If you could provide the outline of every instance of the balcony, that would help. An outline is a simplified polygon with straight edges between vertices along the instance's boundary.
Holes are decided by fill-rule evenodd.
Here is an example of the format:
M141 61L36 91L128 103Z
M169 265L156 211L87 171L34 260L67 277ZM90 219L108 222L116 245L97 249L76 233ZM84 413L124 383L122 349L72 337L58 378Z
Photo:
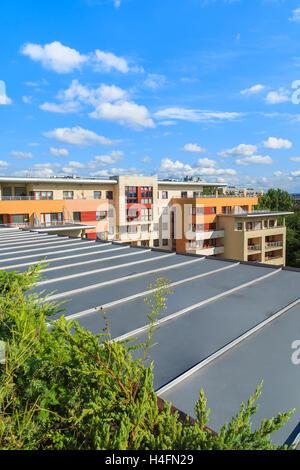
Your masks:
M248 251L261 251L261 246L258 244L254 244L252 245L248 245Z
M199 248L195 247L187 247L187 252L193 252L193 253L205 256L213 256L215 255L224 253L224 246L219 246L215 247Z
M105 200L110 199L105 197L101 198L92 196L84 196L86 197L80 196L75 196L71 198L58 197L46 198L42 198L38 199L33 196L0 196L0 201L34 201L38 202L42 201L63 200Z
M276 241L272 242L266 242L265 247L266 250L271 249L278 249L283 247L283 241Z
M219 238L223 238L224 236L224 230L213 230L215 231L210 231L192 232L195 233L195 240L214 239ZM186 237L189 238L191 237Z

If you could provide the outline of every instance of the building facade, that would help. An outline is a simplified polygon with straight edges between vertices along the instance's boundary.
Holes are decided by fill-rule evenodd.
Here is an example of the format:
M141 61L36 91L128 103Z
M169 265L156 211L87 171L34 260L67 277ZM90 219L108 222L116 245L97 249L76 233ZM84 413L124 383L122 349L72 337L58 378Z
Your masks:
M69 177L63 178L26 178L0 177L0 224L16 226L42 231L49 231L60 234L94 238L182 252L225 257L238 260L285 264L285 230L283 213L255 213L255 207L258 202L257 196L247 195L228 195L224 193L226 185L221 183L208 183L201 180L193 181L158 180L156 176L118 176L107 179Z

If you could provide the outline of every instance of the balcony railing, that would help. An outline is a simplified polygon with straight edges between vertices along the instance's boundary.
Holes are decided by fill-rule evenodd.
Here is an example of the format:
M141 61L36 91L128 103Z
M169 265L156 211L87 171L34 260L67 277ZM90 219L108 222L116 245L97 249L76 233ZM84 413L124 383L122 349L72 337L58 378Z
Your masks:
M265 261L269 261L277 259L282 259L283 257L284 256L281 255L277 256L269 257L265 256Z
M42 198L38 199L33 196L0 196L0 201L27 201L32 200L36 201L59 200L101 200L110 199L105 197L104 198L100 198L91 196L84 196L86 197L80 196L75 196L72 198L57 197L47 198Z
M261 246L258 244L254 244L256 245L248 245L248 250L251 251L261 251Z
M273 242L266 242L266 243L265 247L267 248L278 247L282 247L283 245L283 241L275 241Z

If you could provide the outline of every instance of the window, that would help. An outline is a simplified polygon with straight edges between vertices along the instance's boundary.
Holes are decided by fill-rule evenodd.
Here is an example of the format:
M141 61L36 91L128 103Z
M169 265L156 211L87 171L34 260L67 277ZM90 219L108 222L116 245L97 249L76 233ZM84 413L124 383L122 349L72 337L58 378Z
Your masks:
M159 247L159 239L155 239L153 243L154 245L154 247Z
M22 197L26 196L26 188L24 187L15 187L15 196Z
M196 198L200 198L202 195L201 191L196 191L194 192L193 193L193 197Z
M182 191L181 194L181 198L187 198L187 192L186 191Z
M27 214L15 214L10 216L10 223L12 224L21 225L29 223L29 215Z
M41 216L41 224L44 225L55 225L62 222L63 220L63 213L42 213Z
M101 199L101 191L94 191L94 199Z
M162 191L162 199L168 199L168 191Z
M152 210L151 208L147 209L148 208L142 208L141 211L141 221L151 221L152 219Z
M33 197L34 200L53 200L53 191L36 191L30 193L31 197Z
M264 228L267 228L268 227L268 223L267 220L264 220L263 225L264 223Z
M80 222L81 220L81 213L79 212L73 212L73 221L76 222Z
M163 246L168 246L168 239L163 239L162 242Z
M141 187L141 198L151 198L151 202L148 203L151 204L152 204L153 190L153 188L151 187L145 186L147 187Z
M74 194L73 191L63 191L63 199L73 199Z
M114 227L112 226L110 226L108 230L108 234L113 235L114 233Z
M97 221L106 219L107 217L107 211L96 211L96 219Z
M126 186L125 189L125 193L126 203L129 204L133 204L138 202L137 189L137 187L135 186Z
M189 215L196 215L196 207L191 207L189 210Z
M213 231L216 230L216 223L209 223L209 231Z
M222 209L222 213L225 214L230 214L231 212L231 206L223 206Z
M204 208L202 207L197 207L196 210L196 214L199 215L203 215L204 213Z
M106 199L113 200L113 191L106 191Z
M269 226L270 228L274 228L275 226L275 220L271 219L270 221L269 219Z
M249 231L253 230L253 226L252 222L247 222L246 225L246 230Z
M236 230L241 231L243 230L243 223L242 222L238 222L236 225Z
M136 209L127 209L126 212L127 216L127 220L128 222L136 220L138 220L138 210Z
M212 214L216 214L216 207L212 207L211 210L212 208Z
M137 231L137 226L135 225L130 225L128 226L127 227L127 233L136 233Z

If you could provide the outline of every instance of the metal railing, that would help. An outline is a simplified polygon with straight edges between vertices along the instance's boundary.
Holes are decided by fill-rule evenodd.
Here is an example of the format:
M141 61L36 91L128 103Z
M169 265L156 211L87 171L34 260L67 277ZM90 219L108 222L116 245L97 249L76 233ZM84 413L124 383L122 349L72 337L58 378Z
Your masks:
M273 247L282 247L283 245L283 241L275 241L273 242L266 242L266 248Z
M258 244L254 245L248 245L248 250L251 251L261 251L261 246Z

